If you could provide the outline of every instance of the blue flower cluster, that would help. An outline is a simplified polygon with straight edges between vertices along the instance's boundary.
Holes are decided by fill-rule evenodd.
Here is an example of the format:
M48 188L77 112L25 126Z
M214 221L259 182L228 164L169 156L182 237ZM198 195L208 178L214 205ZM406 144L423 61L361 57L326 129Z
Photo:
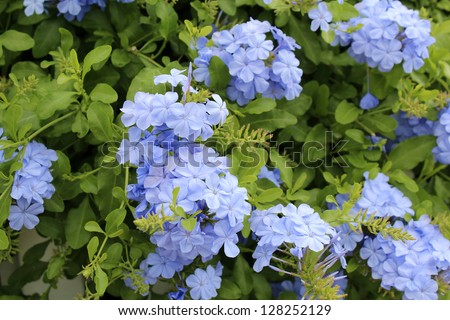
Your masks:
M396 142L400 142L412 137L426 135L432 135L433 133L434 122L424 117L422 118L418 118L414 116L409 117L406 112L401 111L393 116L397 121L398 125L395 131L397 137Z
M398 220L393 226L397 228L402 228L415 238L406 242L399 241L395 241L390 238L386 239L379 235L373 238L366 238L360 252L361 258L365 259L372 271L372 277L375 279L381 279L381 286L387 290L394 288L402 292L404 299L424 300L425 299L438 299L438 285L437 278L442 273L445 277L445 273L450 269L450 241L443 237L437 226L430 224L430 220L428 216L424 215L417 221L411 220L406 226ZM442 280L449 283L448 278Z
M53 161L57 161L57 155L55 151L46 148L43 144L33 141L26 145L23 155L22 168L15 172L14 180L11 193L11 197L15 200L15 204L11 205L8 219L11 228L15 230L20 230L24 227L28 229L33 229L39 222L38 215L44 212L44 199L50 199L55 191L54 187L51 183L53 179L50 170ZM4 158L4 152L0 150L0 163L9 160ZM0 139L2 139L3 129L0 127Z
M213 56L217 56L227 65L231 78L227 91L228 97L242 106L246 104L260 94L264 97L279 99L285 98L291 100L299 96L302 89L300 82L303 73L299 66L299 60L295 57L294 50L301 47L296 44L294 39L288 36L268 22L251 19L245 23L236 25L229 30L218 31L213 33L212 38L213 46L206 46L207 38L201 38L198 42L198 57L193 61L197 67L193 74L196 81L203 82L208 86L211 82L209 70L210 61Z
M154 233L149 240L158 247L154 253L150 253L141 265L142 273L147 284L155 284L159 278L169 279L199 257L205 262L211 259L223 248L226 256L235 258L239 253L237 233L242 231L244 216L250 214L251 209L246 190L238 186L238 179L230 173L226 166L226 158L219 157L214 150L194 141L199 137L206 139L212 135L212 126L223 123L228 113L225 104L218 95L213 95L213 100L208 99L204 103L186 102L187 93L195 90L190 87L190 79L174 68L169 75L155 76L154 83L169 83L173 90L163 94L136 93L134 102L126 101L123 108L122 122L129 128L129 139L123 140L117 156L120 163L129 162L137 166L137 184L128 185L128 198L138 202L135 212L136 218L145 218L153 215L175 218L164 223L164 230ZM198 288L194 284L205 277L204 271L198 271L186 282L191 288L191 298L203 298L214 293L211 289ZM181 98L174 90L179 85L183 85L183 94ZM187 219L194 224L187 229L184 224ZM181 218L180 211L186 216ZM216 278L212 283L219 283Z
M403 68L405 72L409 73L422 67L425 59L429 57L428 47L436 41L430 34L431 27L430 22L419 17L419 12L407 8L399 1L375 0L364 0L354 6L360 15L347 21L333 24L336 36L333 45L350 46L349 53L355 60L361 63L366 63L373 68L377 67L382 72L388 72L397 64L403 63ZM357 31L347 32L347 30L362 25Z
M450 164L450 106L445 108L439 113L439 117L435 124L433 129L433 133L437 138L437 146L432 150L436 160L444 164Z
M56 6L59 12L69 21L71 21L76 18L79 22L83 19L85 15L91 8L91 6L95 4L103 10L106 6L107 0L59 0ZM49 6L54 4L56 2L53 0L23 0L23 4L25 8L24 12L26 16L30 16L34 14L40 15L44 13ZM126 3L130 3L135 0L116 0L117 2Z
M351 214L355 215L360 212L367 212L368 218L372 215L376 217L392 217L403 218L406 213L414 216L414 212L411 207L412 203L398 188L391 186L388 182L390 178L380 172L375 179L369 179L367 171L364 175L366 179L361 196L351 211ZM335 227L338 236L335 242L340 245L334 245L334 249L344 253L344 255L351 255L358 243L362 241L364 236L363 233L357 232L352 229L348 223ZM347 194L340 194L335 197L338 204L340 206L349 199ZM329 204L329 209L335 209L337 205Z
M306 249L318 252L324 249L324 245L331 244L332 237L337 233L329 224L322 220L317 212L305 203L297 207L292 204L286 206L278 205L266 210L254 210L249 220L251 229L258 239L258 243L252 257L256 259L253 268L256 272L260 272L264 267L268 266L274 269L270 264L273 255L282 244L288 245L293 256L301 259Z
M399 189L389 184L389 177L381 173L378 173L377 177L373 179L369 179L369 174L367 171L364 175L366 180L364 186L361 197L355 205L353 209L354 212L367 211L368 216L374 215L376 217L396 217L403 218L405 214L415 215L411 207L412 203Z

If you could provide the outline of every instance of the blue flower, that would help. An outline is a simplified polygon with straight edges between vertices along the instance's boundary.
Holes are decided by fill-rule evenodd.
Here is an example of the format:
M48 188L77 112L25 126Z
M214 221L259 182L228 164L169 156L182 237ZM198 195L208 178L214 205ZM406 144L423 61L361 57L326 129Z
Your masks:
M371 57L374 61L378 63L379 70L383 72L387 72L391 70L395 64L399 64L403 59L403 55L400 50L401 50L402 46L401 42L395 39L389 40L381 40L377 41L375 47L371 53Z
M367 171L364 175L366 179L361 197L358 201L353 211L363 210L367 210L368 215L374 215L378 217L384 217L389 216L402 217L407 213L413 215L415 214L411 207L412 203L408 198L404 196L402 192L388 183L389 179L386 175L379 173L375 179L371 180L369 176Z
M23 3L23 4L25 7L25 11L24 11L26 16L30 16L34 14L38 14L39 15L43 13L44 11L44 4L45 0L24 0Z
M215 223L214 227L214 231L217 237L214 241L211 251L218 252L223 245L224 251L226 256L232 258L236 257L240 251L236 244L238 242L238 238L237 233L242 230L244 224L240 223L232 227L230 225L227 220L222 220Z
M376 267L386 259L386 255L381 247L377 238L371 239L372 238L367 238L364 242L364 244L360 251L360 255L362 259L367 260L368 260L368 265L373 268L375 268Z
M277 247L273 246L270 244L266 244L261 246L257 246L254 252L253 252L252 256L255 260L255 262L253 266L254 271L257 272L261 272L263 268L269 265L273 254L277 248Z
M266 167L268 166L262 166L260 172L258 175L258 179L263 179L265 178L269 180L273 183L278 187L280 187L280 185L282 182L280 176L280 172L278 168L273 169L275 170L270 170Z
M176 260L176 256L174 252L170 252L161 248L157 248L156 253L150 253L145 261L149 267L148 274L153 278L157 278L160 276L167 279L171 279L175 273L182 270L183 266L180 262Z
M8 218L10 226L13 230L21 230L23 226L28 229L33 229L39 222L38 215L44 212L44 208L42 204L37 202L32 202L23 198L18 199L16 205L12 205L10 209L10 214Z
M207 300L217 296L216 286L215 285L207 271L197 268L194 273L195 274L189 275L186 279L186 283L190 290L191 299L200 300L198 299ZM210 265L208 268L212 268Z
M227 107L226 109L226 104L219 95L215 94L212 94L213 101L209 100L207 101L206 106L206 110L208 114L207 118L209 123L213 125L219 125L217 124L223 125L229 113Z
M195 140L200 134L200 131L205 120L206 116L206 112L205 105L199 103L191 102L187 102L184 106L180 104L176 104L171 106L169 110L169 115L166 121L167 126L173 129L175 134L184 138L188 138L191 134Z
M64 14L67 13L73 16L77 16L81 11L82 9L80 4L78 0L61 0L57 5L58 11Z
M284 97L289 100L298 97L301 91L300 80L302 72L298 67L299 63L291 51L301 47L296 44L294 39L286 35L278 28L272 27L269 23L251 19L247 23L236 25L230 30L224 30L213 33L212 38L213 45L208 47L198 45L198 56L194 61L197 67L193 74L196 80L210 84L210 77L208 68L212 56L217 56L227 65L231 78L227 91L228 97L240 105L246 104L256 97L258 93L263 95L280 99ZM270 31L276 43L266 35ZM279 63L276 69L274 62ZM282 78L278 75L282 74Z
M373 95L369 92L368 91L361 100L360 103L360 107L365 110L367 110L375 108L379 104L379 100Z
M447 107L440 111L438 118L439 117L435 124L433 129L433 133L437 138L437 146L432 150L436 160L444 164L450 164L450 107Z
M298 68L299 64L299 61L291 51L281 50L276 58L273 63L273 73L281 78L284 84L288 85L292 83L299 83L301 79L302 74L302 70Z
M170 74L170 75L165 74L156 76L154 80L155 85L162 83L167 83L171 84L172 87L175 87L181 84L183 85L187 83L188 79L186 75L183 74L186 70L171 69Z
M312 19L311 25L311 29L312 31L316 31L320 28L322 31L327 32L330 28L328 23L332 21L332 15L329 11L327 6L325 2L320 2L317 9L311 9L308 13L309 18Z
M431 279L428 277L421 275L419 275L414 278L414 289L406 288L404 296L408 299L419 300L437 300L438 296L437 293L438 289L438 285L436 281Z
M430 36L431 26L430 22L420 18L418 11L410 10L399 1L364 0L354 6L360 12L358 17L352 18L347 22L340 22L332 25L335 30L336 38L331 45L351 46L349 53L355 60L361 63L366 63L371 67L376 67L383 72L389 72L395 64L400 64L403 60L403 69L408 73L418 69L424 64L422 60L428 57L428 47L436 41ZM349 33L344 31L359 25L359 31Z
M179 287L177 285L177 288L178 290L174 292L170 292L168 295L168 298L171 300L184 300L185 295L188 290L187 288Z

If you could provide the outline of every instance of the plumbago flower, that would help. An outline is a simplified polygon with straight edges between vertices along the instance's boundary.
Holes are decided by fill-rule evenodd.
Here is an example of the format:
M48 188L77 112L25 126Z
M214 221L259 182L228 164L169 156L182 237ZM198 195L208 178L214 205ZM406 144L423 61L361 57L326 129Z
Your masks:
M217 56L227 65L231 78L227 90L228 97L242 106L248 103L258 95L270 98L291 100L299 96L302 90L300 83L303 72L299 67L300 61L294 56L294 50L299 48L294 39L286 35L279 29L270 25L267 21L251 20L245 23L236 25L229 30L218 31L213 33L211 38L213 45L205 47L206 39L202 37L198 43L198 57L193 61L197 68L193 74L196 81L203 82L208 86L212 83L208 69L212 57Z
M444 164L450 164L450 105L440 111L438 120L436 121L433 129L433 133L437 138L437 146L432 150L436 160Z
M170 83L171 90L164 94L136 93L134 101L126 101L122 110L122 121L129 129L129 139L123 140L117 156L118 161L123 164L127 162L136 166L137 183L128 185L128 198L138 203L134 212L137 226L144 230L153 223L150 241L157 246L156 251L149 254L140 267L144 283L152 285L160 279L171 279L186 267L200 261L205 262L210 261L223 248L226 256L233 258L239 254L237 233L242 230L244 217L250 214L251 207L247 200L247 190L238 186L238 179L228 171L226 158L220 157L213 149L196 142L199 138L206 139L213 135L212 126L223 124L228 114L225 102L217 95L213 94L210 99L195 101L195 91L191 86L190 71L188 76L184 75L185 70L172 69L169 75L155 76L154 83ZM215 270L209 265L206 270L198 269L178 285L178 291L170 293L169 298L183 298L189 286L191 299L209 299L217 295L216 289L220 287L221 268L219 264ZM182 90L181 95L174 90L181 86ZM134 286L128 280L127 285Z
M382 72L388 72L396 65L402 63L404 71L408 73L421 68L424 64L423 60L429 57L428 47L436 41L430 36L431 26L430 21L421 19L418 11L409 9L399 1L371 0L364 0L354 5L360 15L345 22L334 23L330 26L335 32L336 37L332 45L350 46L349 53L355 60L361 63L366 63L373 68L377 68ZM328 21L326 14L322 13L320 23L323 31ZM325 12L326 3L318 5L323 7L321 12ZM346 31L356 27L358 31L348 32ZM314 18L313 23L319 23L319 18ZM368 99L367 105L369 108L372 103ZM315 12L314 17L319 15Z
M57 155L55 151L47 148L42 144L35 141L32 141L26 145L24 150L18 151L23 152L22 168L15 172L11 193L11 197L14 201L10 209L10 214L8 218L10 227L14 230L20 230L24 227L28 229L33 229L39 222L38 215L44 212L44 199L50 199L56 190L51 183L53 179L50 169L52 162L57 161ZM0 164L11 159L4 159L4 152L0 150ZM3 129L0 127L0 139L3 139Z
M361 196L350 213L354 215L358 212L367 210L367 216L396 219L392 227L397 229L409 235L411 239L397 240L389 236L384 236L380 233L375 236L365 236L361 233L357 232L347 224L335 228L340 235L339 243L347 250L346 254L351 254L362 240L362 246L359 252L360 257L365 260L372 271L372 278L381 280L381 287L388 290L393 288L403 293L403 299L438 299L438 281L450 283L445 276L450 268L450 241L443 236L437 226L431 224L430 218L426 215L422 215L417 221L411 219L408 224L403 219L406 214L414 215L411 201L396 188L388 184L389 178L380 172L375 179L369 179L366 172L366 180ZM345 195L340 195L336 197L337 204L341 205L349 198Z
M361 258L367 260L372 272L372 278L381 280L381 287L387 290L394 288L403 293L403 298L412 300L438 299L438 281L442 281L448 284L450 283L444 276L450 269L450 241L443 236L437 226L430 224L430 219L426 214L416 221L412 220L406 224L400 221L395 222L394 227L403 229L413 236L414 240L400 241L382 237L379 233L375 238L366 237L360 252Z
M85 14L90 11L92 5L96 5L103 10L106 8L107 2L109 0L60 0L56 1L52 0L23 0L23 4L25 8L24 12L26 16L30 16L34 14L40 15L44 13L46 7L49 7L57 2L56 7L61 15L62 13L69 22L76 18L79 22L84 18ZM114 0L121 3L129 3L134 2L134 0Z
M317 212L306 204L302 204L297 207L292 204L286 206L278 205L266 210L254 210L249 220L251 229L257 239L257 246L252 256L256 260L252 268L257 272L261 272L263 268L267 267L273 270L300 278L303 284L303 289L295 291L302 297L321 298L339 298L342 292L335 282L345 277L337 272L328 273L329 269L339 260L342 267L347 267L344 257L346 250L339 243L340 236L333 227L323 220ZM322 287L321 281L323 281L323 292L314 292L311 285ZM317 260L311 260L311 253L319 253ZM330 252L322 259L326 251Z

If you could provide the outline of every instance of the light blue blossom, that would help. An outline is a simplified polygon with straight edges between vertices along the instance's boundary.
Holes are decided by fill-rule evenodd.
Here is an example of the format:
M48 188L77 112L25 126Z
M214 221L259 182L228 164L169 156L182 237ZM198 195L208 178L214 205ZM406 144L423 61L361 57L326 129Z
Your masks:
M210 278L210 272L197 268L194 273L195 274L189 275L186 279L186 283L190 290L190 294L193 299L198 300L200 299L205 300L210 299L217 296L216 284L217 282ZM212 266L208 266L206 270L210 269L214 270Z
M44 11L44 4L45 0L24 0L23 3L23 4L25 7L25 11L24 11L26 16L30 16L34 14L38 14L39 15L43 13Z
M373 95L369 92L368 91L361 100L360 103L360 107L365 110L369 110L375 108L377 105L378 107L379 102L378 98Z
M24 198L19 198L16 203L16 205L12 205L10 209L10 214L8 218L10 227L14 230L20 230L24 227L28 229L33 229L39 222L38 215L44 212L44 208L42 204L37 202L32 202Z
M330 23L332 19L332 15L329 11L327 6L325 2L320 2L317 8L315 9L311 9L308 13L309 18L312 19L311 25L311 29L312 31L316 31L320 28L322 31L326 32L330 30L329 23Z

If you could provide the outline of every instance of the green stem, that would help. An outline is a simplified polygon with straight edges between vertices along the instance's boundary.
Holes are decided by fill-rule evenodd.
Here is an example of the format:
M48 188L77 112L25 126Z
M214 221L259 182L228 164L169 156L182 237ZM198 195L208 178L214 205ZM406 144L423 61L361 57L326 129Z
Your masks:
M155 55L152 56L152 59L156 59L163 51L165 48L167 43L167 39L164 39L164 41L160 47L158 51Z
M124 194L126 200L127 198L127 188L129 181L129 167L125 167L125 173L124 190ZM127 203L126 201L122 201L121 206L121 208L124 208Z
M375 132L374 132L360 121L358 120L354 121L362 128L371 135L373 136L376 135Z
M103 168L99 167L91 171L82 173L82 174L76 176L72 175L64 175L63 177L65 180L72 181L84 179L84 178L97 172L101 170Z
M163 66L151 58L139 52L137 52L136 55L145 60L146 60L152 64L160 68L163 68Z
M50 122L45 125L38 130L36 131L27 138L28 142L29 141L33 139L38 135L49 128L58 123L68 118L74 114L78 110L75 110L71 112L66 114L65 115Z

